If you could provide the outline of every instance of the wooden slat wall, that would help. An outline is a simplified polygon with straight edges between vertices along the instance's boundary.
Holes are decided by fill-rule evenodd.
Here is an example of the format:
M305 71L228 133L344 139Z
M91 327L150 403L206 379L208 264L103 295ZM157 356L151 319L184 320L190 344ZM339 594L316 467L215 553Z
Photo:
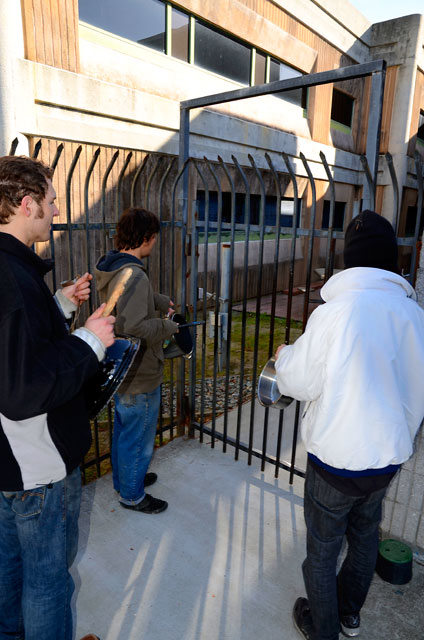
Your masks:
M385 84L385 88L383 108L380 145L380 153L386 153L389 148L389 143L391 124L397 79L398 71L398 66L387 67Z
M23 18L25 49L25 55L27 59L37 62L75 72L79 72L78 9L78 0L21 0Z
M424 109L424 75L422 71L417 70L414 98L412 112L408 151L408 155L413 156L416 149L423 155L421 148L417 146L416 142L420 109Z

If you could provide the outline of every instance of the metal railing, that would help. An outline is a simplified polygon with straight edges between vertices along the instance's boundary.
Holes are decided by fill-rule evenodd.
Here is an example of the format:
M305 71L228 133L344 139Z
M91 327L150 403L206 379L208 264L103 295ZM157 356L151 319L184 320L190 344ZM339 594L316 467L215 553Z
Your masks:
M363 171L356 184L365 187L367 206L375 205L379 137L385 65L381 61L227 93L181 104L181 139L179 163L175 157L124 149L113 149L41 139L34 143L32 153L55 168L54 182L64 209L60 221L52 227L49 251L39 250L57 261L50 284L55 290L61 281L93 269L98 257L112 247L116 222L126 206L144 206L158 213L162 233L148 264L149 276L156 289L170 294L189 321L199 322L191 361L167 361L158 430L158 444L188 429L191 435L208 436L213 447L220 441L224 453L232 448L236 460L245 452L249 465L255 457L261 460L262 470L267 463L290 472L290 480L304 472L297 460L297 439L300 414L300 402L284 412L257 408L256 388L259 371L281 341L287 344L302 331L317 297L312 292L332 275L334 269L341 267L341 243L350 216L345 216L343 229L335 228L336 189L333 169L321 151L321 174L327 178L329 199L328 228L322 228L316 190L317 161L312 165L304 155L264 154L259 160L249 156L248 167L232 155L230 160L189 157L189 110L226 101L344 79L372 76L371 103L374 125L368 135L367 152L361 159ZM85 473L92 469L98 477L109 464L113 414L110 404L93 424L93 448L84 464ZM414 237L398 239L409 254L409 279L413 283L417 261L417 247L423 204L422 158L415 154L418 200ZM393 227L399 229L400 203L398 183L390 154L385 156L393 190ZM289 226L281 214L281 205L289 189L293 215ZM310 205L302 208L299 173L307 178ZM81 320L98 304L95 287ZM15 153L17 145L14 140L10 153ZM266 295L269 302L266 312L264 306ZM198 195L203 192L202 208ZM355 200L358 212L361 200Z

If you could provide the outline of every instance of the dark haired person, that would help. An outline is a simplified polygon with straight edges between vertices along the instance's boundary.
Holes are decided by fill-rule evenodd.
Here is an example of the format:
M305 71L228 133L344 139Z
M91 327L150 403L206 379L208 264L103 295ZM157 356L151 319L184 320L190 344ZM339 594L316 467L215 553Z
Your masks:
M28 640L72 640L71 598L74 587L69 571L77 550L81 481L79 465L90 446L91 434L82 389L84 382L95 373L107 347L113 343L113 318L103 318L101 307L88 318L84 326L68 335L64 317L89 296L89 278L87 274L58 293L55 301L44 281L44 276L52 267L51 261L43 261L31 248L34 243L48 241L52 220L58 213L50 168L35 160L25 157L0 157L0 495L0 638L24 638ZM95 640L96 636L88 635L84 640Z
M178 325L171 320L158 317L158 312L173 314L173 304L168 296L154 293L143 265L142 259L149 256L154 246L160 227L158 219L153 213L141 208L130 208L125 211L118 222L115 239L115 249L99 260L95 273L97 288L101 299L107 299L122 269L131 267L133 273L116 307L116 333L131 335L141 339L142 347L115 398L115 415L112 448L112 463L114 488L120 495L120 503L123 507L144 513L155 514L167 509L167 502L145 493L145 489L158 479L155 473L147 471L153 454L160 400L160 389L164 367L163 342L178 331Z
M364 211L350 222L346 231L344 253L345 270L330 278L320 291L325 303L311 314L304 334L291 346L282 346L277 351L276 369L279 389L282 393L307 402L302 419L301 434L308 453L304 501L304 511L307 530L307 556L303 564L303 575L308 598L297 598L293 612L294 624L301 635L310 640L338 640L340 630L350 638L360 634L360 609L365 601L373 575L378 551L378 529L382 514L382 502L389 484L402 463L411 458L415 438L424 416L424 310L418 306L414 289L399 273L397 263L397 245L395 233L387 220L373 211ZM336 577L336 565L345 534L348 542L347 555Z

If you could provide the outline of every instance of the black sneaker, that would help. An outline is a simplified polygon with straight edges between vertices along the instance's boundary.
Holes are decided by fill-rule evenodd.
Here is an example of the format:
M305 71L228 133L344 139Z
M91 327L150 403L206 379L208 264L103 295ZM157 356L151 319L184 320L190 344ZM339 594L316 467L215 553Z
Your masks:
M360 614L354 614L352 615L348 615L340 616L340 620L341 630L343 634L348 637L354 637L359 636L360 632Z
M168 503L165 500L157 499L146 493L144 499L139 503L135 505L128 505L120 501L121 506L125 508L144 513L151 514L155 514L159 513L163 511L168 507Z
M298 597L295 603L292 614L294 626L300 635L307 640L312 640L314 628L308 601L306 598Z
M147 487L153 485L157 480L157 474L153 472L147 472L144 479L144 487Z

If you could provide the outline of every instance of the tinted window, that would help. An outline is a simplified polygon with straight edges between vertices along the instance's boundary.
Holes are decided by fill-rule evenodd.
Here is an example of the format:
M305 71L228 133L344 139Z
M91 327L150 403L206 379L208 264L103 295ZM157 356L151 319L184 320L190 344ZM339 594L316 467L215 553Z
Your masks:
M335 204L334 210L333 229L339 231L343 231L344 225L345 208L346 204L345 202L336 201ZM324 201L322 220L322 229L329 229L330 201Z
M417 137L424 142L424 111L422 111L420 112L418 128Z
M189 57L189 16L186 14L172 7L172 39L171 54L172 56L187 62Z
M304 75L296 69L289 66L274 59L271 59L270 64L270 75L269 82L288 79ZM302 106L302 89L295 90L278 94L279 97L298 106Z
M332 102L331 119L336 122L350 128L352 125L354 99L350 96L336 89L333 90Z
M264 84L266 81L266 55L263 54L257 51L255 58L255 84Z
M149 47L164 52L165 50L165 4L160 0L120 0L118 4L115 0L79 0L79 16L81 20L100 28Z
M195 56L194 63L199 66L236 81L245 84L249 84L250 78L250 67L251 51L250 47L223 34L217 31L196 19L195 28Z

